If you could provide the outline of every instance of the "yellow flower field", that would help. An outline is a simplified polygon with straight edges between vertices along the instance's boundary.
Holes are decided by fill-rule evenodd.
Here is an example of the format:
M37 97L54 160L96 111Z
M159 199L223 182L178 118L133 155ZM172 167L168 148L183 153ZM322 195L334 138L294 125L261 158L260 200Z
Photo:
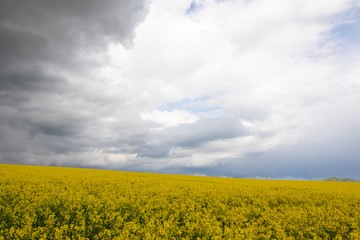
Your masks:
M0 239L360 239L360 183L347 183L316 181L291 181L257 180L187 176L70 168L4 165L0 165Z

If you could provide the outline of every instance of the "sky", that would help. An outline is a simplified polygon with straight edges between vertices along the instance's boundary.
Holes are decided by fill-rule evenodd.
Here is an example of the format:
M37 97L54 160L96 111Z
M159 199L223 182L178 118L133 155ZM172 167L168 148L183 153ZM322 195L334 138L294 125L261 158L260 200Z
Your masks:
M152 0L62 0L0 0L0 163L76 167L207 176L276 179L321 179L333 176L360 178L360 0L354 0Z

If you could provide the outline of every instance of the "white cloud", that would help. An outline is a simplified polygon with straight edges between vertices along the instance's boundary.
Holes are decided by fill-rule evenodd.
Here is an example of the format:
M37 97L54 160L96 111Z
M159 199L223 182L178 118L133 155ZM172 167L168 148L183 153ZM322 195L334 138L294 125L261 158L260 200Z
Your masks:
M178 126L180 124L189 124L193 123L197 121L197 117L185 111L176 110L168 111L164 111L156 110L156 109L151 112L145 112L141 113L141 117L143 120L147 120L156 122L161 124L166 127L174 126Z
M167 96L160 91L154 109L142 115L143 119L153 120L171 127L186 122L187 115L176 111L162 112L155 109L165 103L204 96L214 96L211 103L222 108L223 114L230 114L252 126L252 136L217 140L212 140L204 145L187 148L186 153L194 158L193 165L206 165L222 158L242 158L257 152L261 153L295 144L300 139L308 137L304 129L310 126L326 121L326 113L335 99L341 101L346 98L351 89L340 92L338 87L353 86L353 81L358 81L357 73L344 77L344 71L354 72L354 68L341 62L338 55L338 50L329 38L329 33L334 26L341 23L342 15L353 6L354 1L284 1L275 0L271 1L201 1L202 6L187 16L183 10L190 6L189 1L178 1L172 7L162 1L153 1L147 19L136 31L137 37L134 41L134 49L126 50L127 58L124 62L124 73L139 82L145 79L161 79L161 85L170 86L176 93L176 97ZM172 153L181 155L185 150L181 148L173 148ZM202 117L197 113L193 113L193 119ZM189 160L183 158L185 166ZM340 65L343 71L338 73Z

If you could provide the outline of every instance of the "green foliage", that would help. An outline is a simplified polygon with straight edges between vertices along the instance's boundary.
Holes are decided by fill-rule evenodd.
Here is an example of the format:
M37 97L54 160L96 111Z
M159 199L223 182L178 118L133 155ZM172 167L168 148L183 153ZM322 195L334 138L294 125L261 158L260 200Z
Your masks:
M84 169L4 165L0 165L0 239L360 239L360 184L317 181L282 181L218 178L137 173Z
M357 180L349 178L343 178L331 177L327 179L324 181L329 181L344 182L360 182L359 180Z

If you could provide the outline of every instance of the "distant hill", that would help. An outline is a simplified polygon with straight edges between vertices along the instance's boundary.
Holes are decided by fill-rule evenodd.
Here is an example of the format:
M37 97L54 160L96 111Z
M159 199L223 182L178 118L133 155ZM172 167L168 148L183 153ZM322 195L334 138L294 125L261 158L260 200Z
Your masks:
M331 177L327 179L325 179L325 181L329 181L344 182L360 182L360 180L353 179L349 178L343 178Z

